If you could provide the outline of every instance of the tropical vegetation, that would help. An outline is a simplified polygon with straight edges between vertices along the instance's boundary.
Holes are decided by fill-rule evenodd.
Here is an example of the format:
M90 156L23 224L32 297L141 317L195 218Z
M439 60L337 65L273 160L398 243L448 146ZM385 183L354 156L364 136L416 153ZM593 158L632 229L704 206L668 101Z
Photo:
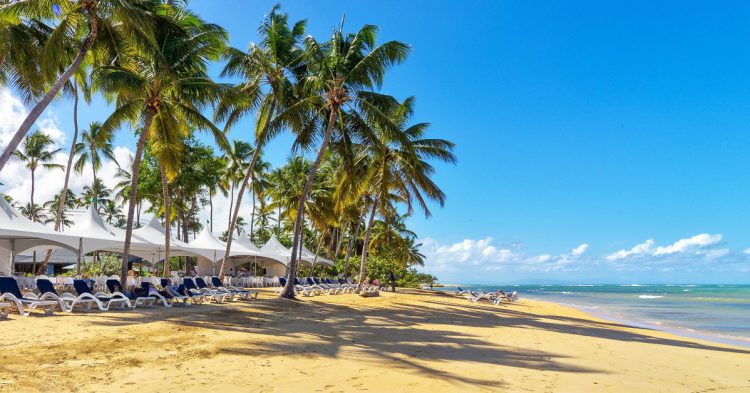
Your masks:
M0 158L0 171L12 156L31 172L30 203L18 207L33 220L54 224L55 230L63 231L74 222L75 210L93 206L108 224L125 229L126 243L118 266L107 252L85 265L88 271L127 274L132 231L142 223L142 213L157 216L165 227L166 257L159 273L188 268L197 261L169 255L171 237L188 242L206 226L226 223L226 255L221 265L221 275L234 238L242 237L260 246L274 236L293 251L288 270L289 278L302 274L356 276L360 283L395 273L399 285L412 286L436 281L413 268L425 264L417 234L408 228L409 219L418 210L429 218L432 204L443 206L446 196L434 179L435 163L456 163L451 141L428 137L428 123L415 123L415 98L400 100L382 91L390 69L406 60L412 48L397 40L378 42L378 26L366 25L348 32L343 19L325 42L306 34L307 20L293 21L276 5L260 23L257 40L244 50L229 46L229 34L220 26L206 21L189 9L188 1L130 0L27 0L0 2L0 82L18 92L32 108ZM73 100L73 136L66 164L62 147L41 131L27 132L57 96ZM64 185L49 202L34 203L36 169L65 169ZM107 99L112 110L80 132L77 117L80 97L87 106L95 95ZM265 159L266 146L283 133L292 140L287 161L275 166ZM131 133L136 141L134 154L123 163L116 160L113 140L118 133ZM332 267L318 263L306 268L298 264L302 246L336 262ZM70 183L72 168L79 175L92 175L91 182L73 192ZM116 174L105 177L100 173L107 162L115 166ZM280 296L294 298L292 279ZM214 79L209 71L213 63L222 71ZM39 271L46 269L49 252ZM219 198L230 203L217 206Z

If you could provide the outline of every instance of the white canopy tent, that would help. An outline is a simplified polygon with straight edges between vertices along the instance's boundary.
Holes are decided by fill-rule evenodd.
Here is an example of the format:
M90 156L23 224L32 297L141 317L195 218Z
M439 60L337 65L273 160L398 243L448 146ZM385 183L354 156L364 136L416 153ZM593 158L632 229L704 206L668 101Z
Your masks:
M164 253L166 249L165 234L166 232L155 215L146 225L133 231L134 235L151 243L158 247L153 253L134 252L134 254L146 260L153 262L157 262L164 259ZM170 238L170 256L186 256L197 257L202 256L200 250L193 250L188 244L174 238ZM203 250L207 253L211 253L207 250Z
M212 234L207 225L198 236L192 241L188 243L188 247L194 252L199 254L197 270L199 275L211 275L218 274L218 270L217 263L223 259L226 249L226 244ZM238 252L234 246L229 256L234 256L243 255L242 251Z
M11 275L13 268L12 264L13 256L31 249L39 250L42 245L45 250L49 248L63 248L77 252L79 245L79 237L66 233L56 232L38 223L32 221L23 216L11 206L4 198L0 197L0 274Z
M239 245L243 249L251 251L256 253L256 256L253 256L251 260L261 267L266 269L266 275L277 276L284 275L286 271L288 262L288 257L280 254L278 255L271 252L264 251L260 249L247 238L242 236L233 240L233 249L235 244ZM237 261L240 263L248 262L251 258L243 258Z
M124 249L125 239L125 231L111 226L105 223L96 211L92 204L83 214L75 218L73 226L65 232L82 238L82 243L81 252L84 254L97 250L117 252L122 253ZM149 242L134 234L131 238L131 254L134 255L139 252L149 254L158 251L158 245Z

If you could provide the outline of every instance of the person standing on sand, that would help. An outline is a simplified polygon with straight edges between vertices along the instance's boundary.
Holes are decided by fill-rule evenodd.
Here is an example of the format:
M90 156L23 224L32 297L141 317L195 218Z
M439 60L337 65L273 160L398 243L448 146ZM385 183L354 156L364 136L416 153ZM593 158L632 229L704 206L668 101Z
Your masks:
M388 278L391 284L392 292L394 292L396 291L396 287L395 280L396 278L393 272L394 271L389 271L388 276Z

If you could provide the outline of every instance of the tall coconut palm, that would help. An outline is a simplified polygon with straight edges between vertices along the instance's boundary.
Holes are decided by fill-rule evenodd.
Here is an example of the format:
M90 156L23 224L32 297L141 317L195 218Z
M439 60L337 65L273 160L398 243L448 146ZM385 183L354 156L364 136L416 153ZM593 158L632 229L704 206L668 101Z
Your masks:
M55 143L48 135L44 134L39 131L35 131L27 136L23 146L18 150L14 152L14 156L30 171L31 179L31 189L29 207L29 211L35 211L36 205L34 204L35 184L35 177L37 169L40 167L47 169L62 169L63 165L53 163L54 157L61 149L55 147Z
M117 205L114 200L109 200L102 204L102 218L111 225L116 226L124 217L121 207Z
M38 61L41 57L41 51L52 29L38 20L24 20L20 18L6 15L0 15L0 86L12 86L22 97L27 103L43 92L44 78Z
M67 163L65 169L65 174L63 188L60 194L61 201L55 205L55 214L53 219L55 231L61 230L64 225L64 209L74 201L67 202L69 194L69 184L70 174L72 170L75 146L78 144L77 140L79 131L78 126L78 113L79 95L83 95L84 102L91 103L91 90L87 78L88 72L86 66L80 66L73 77L66 86L66 92L73 96L73 121L74 131ZM45 272L52 254L52 249L48 249L44 259L39 268L40 273Z
M253 147L248 143L236 139L232 144L231 148L226 157L227 161L226 169L222 177L222 183L229 191L230 200L229 204L230 208L227 220L228 228L231 228L231 221L233 217L231 209L233 205L237 185L242 179L242 175L249 166L249 162L253 154Z
M393 105L394 98L372 91L381 86L386 72L390 67L403 61L411 50L409 46L395 40L376 46L377 26L366 25L354 34L344 34L342 25L334 31L329 42L320 43L310 36L305 39L305 50L304 61L308 74L302 81L304 97L276 116L272 129L288 126L298 134L297 141L308 142L315 139L315 134L322 130L321 142L317 156L309 173L303 195L297 208L300 213L304 210L304 204L335 128L344 132L350 128L345 124L349 118L363 118L382 123L385 130L396 128L388 125L391 121L384 113L382 108ZM280 297L294 298L294 280L297 264L296 255L302 229L302 215L298 213L294 226L294 236L287 283ZM317 127L310 127L300 121L306 121L312 113L314 122L322 125L321 130Z
M257 161L266 143L275 136L277 132L269 132L268 125L269 121L279 110L287 104L293 94L293 76L298 76L301 70L300 63L302 52L298 45L305 31L306 20L297 21L290 28L287 15L279 11L278 4L271 11L257 30L261 41L257 44L251 44L247 52L232 48L225 54L228 61L221 76L241 77L245 80L236 88L235 92L219 103L216 113L216 119L221 121L226 120L226 128L230 127L243 117L254 111L256 115L254 139L255 150L240 186L239 192L230 217L228 233L232 233L234 223L238 216L245 189L253 175ZM231 250L232 241L231 236L227 241L227 245L219 275L223 275L226 262Z
M157 24L154 35L159 45L141 54L125 59L119 64L100 67L94 71L94 83L116 100L116 109L101 127L108 132L116 129L125 122L140 122L142 126L138 140L132 169L121 277L124 283L127 272L127 265L132 235L134 212L137 199L138 179L144 146L148 139L153 149L160 150L163 144L180 143L175 138L181 134L177 129L208 129L212 132L220 147L227 151L228 147L224 134L208 119L202 115L201 108L217 99L226 89L209 78L206 70L208 61L219 59L227 40L227 33L217 25L206 23L187 9L171 9L163 14L164 22ZM166 155L174 150L164 149ZM168 226L165 233L170 234Z
M114 155L112 141L113 133L103 132L100 122L92 122L89 126L89 130L83 130L81 137L82 141L76 144L73 150L73 154L78 157L74 167L78 173L82 173L87 163L91 163L93 178L92 187L95 187L92 191L94 197L98 196L99 192L95 188L101 184L97 182L97 171L102 167L102 155L112 161L119 167L119 164ZM93 199L94 208L98 210L98 201Z
M28 21L34 20L55 22L55 26L44 44L40 58L36 59L46 79L55 81L29 112L0 157L0 171L20 144L34 123L77 70L92 49L97 52L97 57L101 63L108 63L133 47L153 41L151 30L155 23L153 11L161 6L154 0L26 0L13 2L0 8L0 18L18 18ZM66 53L71 41L76 42L79 49L69 65L64 65L64 70L59 76L55 75L61 67L60 62L68 58L60 53Z
M63 197L61 192L55 195L53 199L44 203L44 208L51 212L58 212L62 211L63 213L62 217L58 218L56 214L46 220L45 223L55 223L59 222L58 226L59 226L58 230L63 231L65 227L72 225L72 222L65 213L65 210L74 209L76 206L76 196L74 192L68 189L66 192L67 196ZM60 204L65 204L61 210L60 208ZM43 266L46 272L46 263ZM48 264L48 259L46 258Z
M112 191L106 186L100 178L98 178L89 185L84 186L78 200L78 206L87 208L96 202L94 206L97 212L101 214L101 204L107 204L111 199Z
M420 123L409 126L409 121L413 114L414 98L410 97L388 113L392 124L398 126L396 130L375 127L376 139L370 140L368 148L369 162L368 174L364 180L370 190L373 200L365 233L360 268L360 277L357 292L361 291L364 284L366 259L375 216L379 210L383 215L395 213L389 202L394 196L406 204L408 214L412 212L414 200L421 207L426 217L432 215L426 203L428 199L438 202L443 207L445 194L431 179L435 169L426 160L437 160L442 162L455 163L456 159L452 152L454 144L446 140L422 138L429 125L428 123Z

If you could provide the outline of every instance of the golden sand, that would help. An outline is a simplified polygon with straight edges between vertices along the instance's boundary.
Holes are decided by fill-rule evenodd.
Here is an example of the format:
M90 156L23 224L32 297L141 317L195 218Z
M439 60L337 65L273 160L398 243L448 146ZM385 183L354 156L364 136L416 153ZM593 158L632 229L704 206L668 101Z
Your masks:
M550 303L523 300L511 305L474 304L451 295L411 291L366 299L354 295L320 296L297 302L276 299L266 290L258 301L213 305L65 314L24 318L16 314L1 323L0 391L91 392L339 392L358 391L381 392L479 392L490 391L573 392L688 392L699 391L750 392L750 350L678 337L667 333L625 326L593 318L577 310Z

